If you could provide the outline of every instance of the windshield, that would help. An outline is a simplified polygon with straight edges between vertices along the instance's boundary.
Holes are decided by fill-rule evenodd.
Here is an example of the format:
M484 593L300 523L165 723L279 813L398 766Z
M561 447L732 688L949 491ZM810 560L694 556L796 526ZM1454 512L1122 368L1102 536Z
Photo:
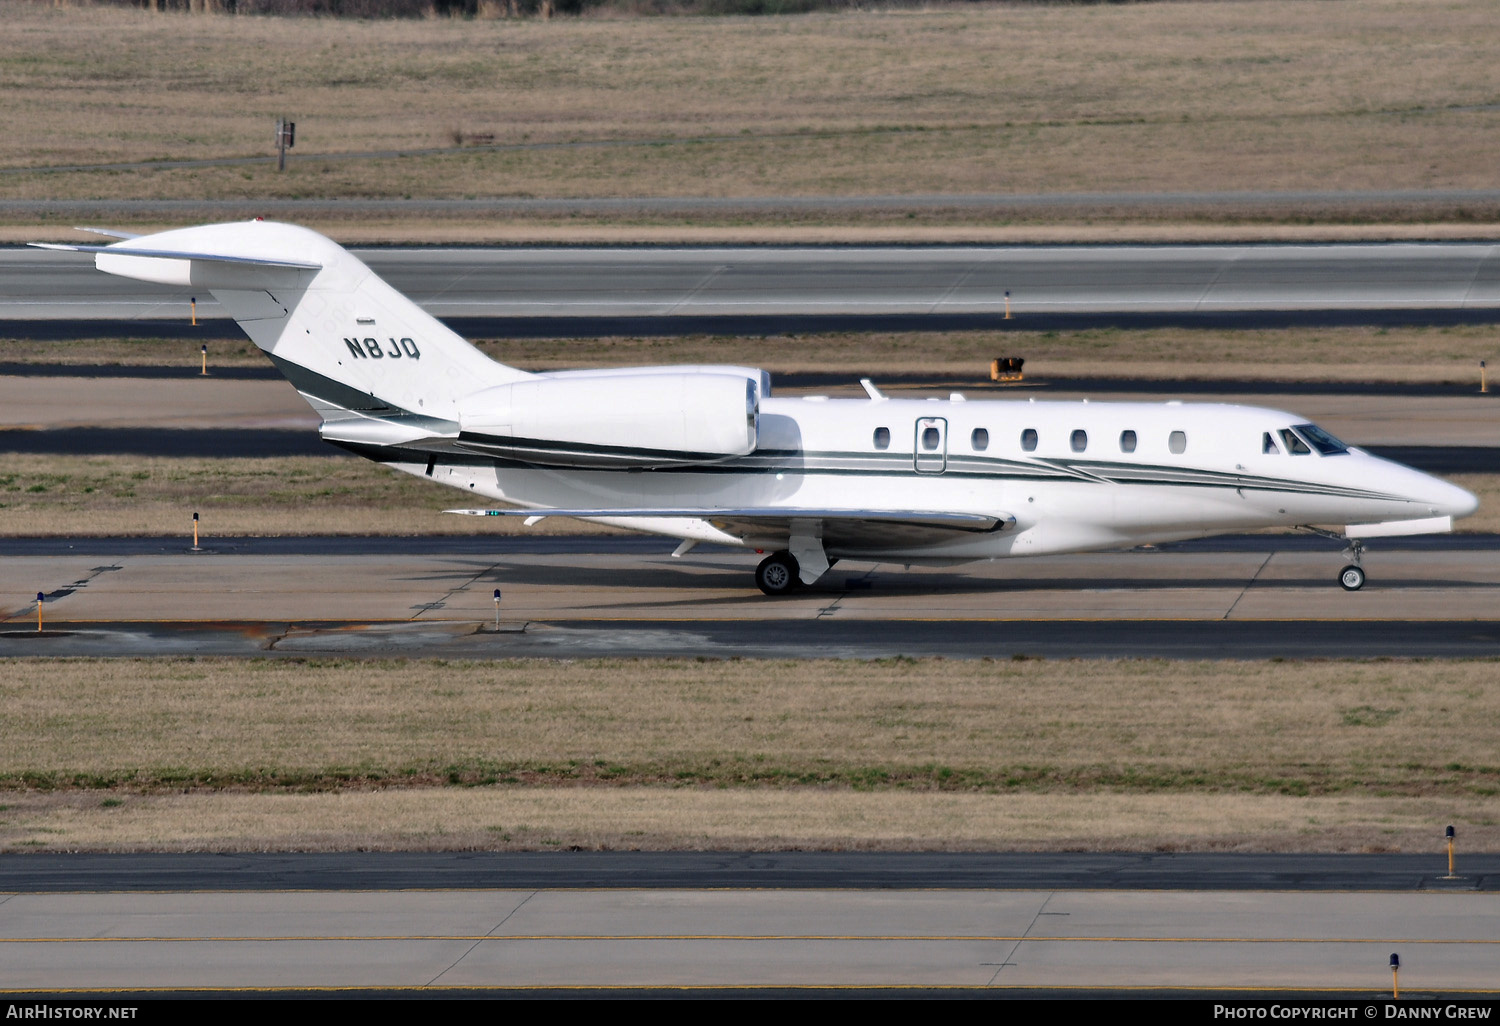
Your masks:
M1344 454L1348 452L1348 446L1333 435L1313 424L1306 423L1293 426L1293 430L1304 439L1318 452L1323 455L1331 455Z

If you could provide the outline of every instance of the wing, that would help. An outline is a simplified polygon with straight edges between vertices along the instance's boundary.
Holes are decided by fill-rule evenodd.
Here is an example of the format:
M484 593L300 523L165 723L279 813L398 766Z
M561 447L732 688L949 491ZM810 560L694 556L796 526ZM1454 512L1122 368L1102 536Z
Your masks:
M1007 530L1015 526L1015 517L1004 513L985 514L953 511L863 510L786 507L732 508L455 509L444 512L463 515L524 517L529 524L550 516L620 520L643 519L683 519L703 521L724 532L743 538L789 537L795 529L813 529L825 546L835 548L871 548L939 542L958 533L983 533Z

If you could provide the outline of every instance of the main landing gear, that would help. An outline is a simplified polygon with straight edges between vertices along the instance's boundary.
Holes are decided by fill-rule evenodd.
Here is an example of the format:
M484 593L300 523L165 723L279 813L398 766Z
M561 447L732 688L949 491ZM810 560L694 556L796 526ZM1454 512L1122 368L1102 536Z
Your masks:
M789 551L782 550L767 556L756 569L755 577L757 585L763 593L769 596L785 595L797 590L801 587L799 564Z
M1338 580L1341 587L1347 591L1358 591L1363 587L1366 581L1366 576L1361 564L1363 549L1363 544L1357 540L1350 540L1349 547L1345 550L1344 556L1352 561L1340 570Z

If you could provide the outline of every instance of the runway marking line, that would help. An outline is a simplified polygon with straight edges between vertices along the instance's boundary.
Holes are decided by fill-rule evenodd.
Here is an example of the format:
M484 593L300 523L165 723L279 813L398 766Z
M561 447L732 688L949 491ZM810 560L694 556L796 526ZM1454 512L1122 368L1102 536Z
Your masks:
M1500 619L1450 617L1418 618L1393 616L1239 617L1229 620L1221 616L1144 617L1107 616L1010 617L946 616L880 616L839 620L839 624L897 622L940 623L1116 623L1415 623L1463 623L1500 625ZM526 618L525 623L544 626L586 623L741 623L776 624L790 622L817 622L817 617L580 617L572 619ZM78 619L54 622L59 629L81 624L102 624L137 625L219 623L231 629L237 626L301 622L284 619L256 620L229 620L222 618L190 618L184 617L134 621L110 619ZM474 623L483 626L490 622L481 618L461 618L416 620L391 618L338 621L304 621L328 625L317 629L337 630L347 626Z
M1319 987L1227 985L1213 986L1173 985L1001 984L748 984L491 984L338 986L334 985L207 987L168 986L164 987L0 989L0 995L68 994L245 993L272 993L276 994L464 991L481 992L539 992L543 991L586 992L677 991L694 992L753 991L1005 991L1142 992L1209 993L1346 994L1369 995L1380 987ZM1500 995L1500 988L1441 988L1444 995Z
M1500 945L1500 939L1296 937L1197 937L938 935L815 935L773 934L751 935L647 934L566 935L562 934L461 935L288 935L284 936L74 937L0 938L0 944L110 943L230 943L427 941L442 942L513 941L539 942L554 941L582 942L595 941L711 941L842 942L855 941L894 942L1099 943L1222 944L1392 944L1417 945Z
M359 894L452 894L457 895L538 893L583 894L663 891L717 893L860 893L871 892L920 893L969 893L999 895L1065 892L1071 894L1257 894L1349 894L1382 895L1404 894L1430 896L1462 894L1473 900L1495 895L1467 887L1440 888L1405 886L1401 888L1340 888L1314 889L1286 887L1276 888L1087 887L1073 888L1050 886L1001 888L932 886L892 888L880 886L819 887L706 885L674 886L607 886L328 888L71 889L67 890L0 890L0 896L20 896L143 895L231 894L240 895ZM1491 875L1488 869L1463 881ZM1429 883L1437 879L1421 872L1422 880Z

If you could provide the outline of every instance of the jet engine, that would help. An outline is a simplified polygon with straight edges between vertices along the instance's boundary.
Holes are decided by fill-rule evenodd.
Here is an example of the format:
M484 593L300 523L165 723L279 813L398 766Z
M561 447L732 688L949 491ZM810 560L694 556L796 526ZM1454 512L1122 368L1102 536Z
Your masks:
M751 453L757 445L761 375L747 376L735 368L686 368L612 372L543 374L476 393L460 402L459 446L473 451L536 465L635 468L711 464Z

